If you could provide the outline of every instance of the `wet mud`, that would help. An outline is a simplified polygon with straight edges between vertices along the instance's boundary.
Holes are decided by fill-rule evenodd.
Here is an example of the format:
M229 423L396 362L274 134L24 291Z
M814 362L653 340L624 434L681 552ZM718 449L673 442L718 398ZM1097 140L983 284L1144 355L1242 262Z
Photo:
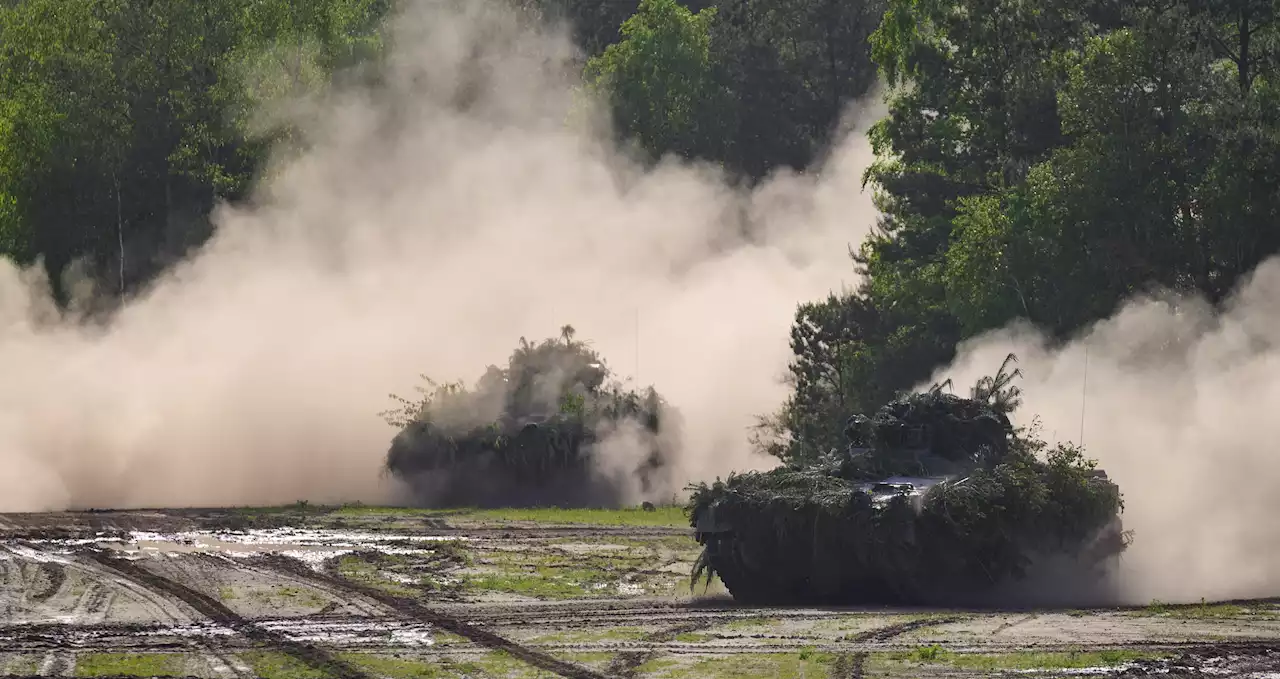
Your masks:
M483 661L497 653L526 669L504 675L493 665L477 676L557 676L573 679L716 676L716 662L737 662L723 676L740 676L744 662L822 653L825 676L840 679L880 676L958 677L963 676L1280 677L1280 607L1273 601L1240 602L1183 611L1105 610L931 610L904 608L788 608L740 606L723 594L614 594L612 589L568 595L465 588L447 592L385 570L373 559L366 579L340 567L342 560L371 554L429 577L436 568L474 569L441 545L468 545L488 559L525 558L513 573L552 579L547 563L579 560L593 568L656 576L688 568L673 554L688 531L672 527L492 525L461 525L450 514L329 518L325 524L293 516L233 515L222 509L4 516L0 522L0 670L12 676L66 676L80 673L75 660L86 654L167 654L186 659L161 676L242 679L262 675L244 659L265 653L288 657L317 676L365 679L381 675L359 658L389 658L447 668ZM1145 656L1104 666L1041 671L975 667L956 658L1107 651ZM939 660L929 660L920 649L940 649ZM636 561L635 553L649 554L652 562Z

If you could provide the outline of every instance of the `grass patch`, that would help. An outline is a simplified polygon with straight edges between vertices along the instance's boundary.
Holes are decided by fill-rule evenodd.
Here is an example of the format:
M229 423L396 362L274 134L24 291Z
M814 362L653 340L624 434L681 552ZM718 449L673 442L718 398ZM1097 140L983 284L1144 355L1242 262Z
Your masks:
M356 504L323 509L325 513L342 516L427 517L435 516L468 522L506 523L519 522L613 526L665 526L688 527L688 519L681 505L667 505L656 507L654 511L645 511L638 507L614 509L588 509L551 507L535 508L498 508L490 509L468 508L432 509L401 507L372 506ZM287 512L295 510L293 505L282 508L267 510L256 508L243 510L244 513ZM308 512L299 513L319 513L320 509L316 508Z
M294 604L310 607L323 607L329 601L312 589L292 586L277 586L267 592L268 598L276 598L286 600Z
M714 638L713 635L707 633L691 632L676 634L673 641L684 643L699 643L708 641Z
M759 654L747 653L722 657L702 658L690 663L664 658L648 661L639 667L640 674L648 679L688 679L708 677L719 679L823 679L830 676L830 667L836 658L832 654L806 650L798 653Z
M529 639L527 643L540 644L563 643L586 643L612 641L635 641L643 639L648 633L645 629L637 627L617 627L612 629L598 630L567 631L544 635Z
M235 586L224 586L219 588L218 595L220 600L229 602L239 600L247 600L262 605L277 607L289 605L310 608L322 608L330 601L314 590L307 588L283 585L242 584Z
M689 528L689 522L682 505L665 505L655 507L654 511L646 511L639 507L612 509L585 509L552 507L530 508L424 508L364 505L359 503L340 505L310 505L304 501L292 504L270 507L251 506L232 508L213 520L214 526L235 530L283 526L318 519L340 520L347 519L367 519L393 522L398 518L417 520L434 517L463 524L501 524L534 522L555 525L570 525L668 527Z
M374 676L392 679L432 679L461 676L467 674L476 674L480 668L472 663L456 663L448 660L432 661L387 656L370 653L349 652L338 654L339 658Z
M124 675L144 677L183 675L184 659L181 655L162 653L84 653L76 656L75 676L88 677L111 675Z
M556 654L564 660L577 664L590 666L595 665L606 665L613 660L615 654L611 652L595 652L584 651Z
M1168 654L1125 649L1094 651L1042 652L1027 651L1000 654L956 653L935 645L919 647L913 650L885 654L885 659L893 663L904 664L945 664L959 669L980 671L1077 669L1095 667L1108 667L1140 660L1150 660L1168 657Z
M619 596L624 582L636 593L655 593L673 591L682 578L674 574L667 576L641 572L661 566L656 550L626 547L606 553L582 553L556 546L540 549L514 549L496 548L476 550L473 561L476 569L462 576L464 590L498 592L544 599L565 599L602 596L611 598Z
M760 617L749 617L731 621L722 625L722 629L727 631L734 630L741 630L762 627L777 627L782 621L776 618Z
M469 664L476 668L472 676L495 677L501 677L509 679L546 679L548 674L545 670L541 670L518 659L507 652L499 650L486 654Z
M476 521L494 523L533 522L553 525L557 524L615 526L688 527L689 521L681 506L661 506L652 511L645 511L639 508L607 509L539 508L479 509L454 514L450 518L459 521Z
M432 632L432 638L436 646L451 646L464 645L474 643L465 637L443 630L437 629Z
M1144 608L1128 611L1130 617L1161 617L1185 619L1224 619L1250 617L1262 617L1271 618L1278 612L1271 603L1255 602L1245 604L1231 603L1208 603L1203 600L1197 604L1168 604L1155 600Z
M418 592L407 584L383 577L382 570L387 563L403 559L401 555L388 555L376 553L361 553L341 555L336 562L338 573L343 577L356 582L374 587L398 596L413 597Z
M387 506L372 506L359 503L350 503L333 508L328 512L331 514L351 516L369 516L373 515L382 516L391 515L389 516L401 515L413 517L444 513L448 513L450 510Z
M294 657L279 652L263 651L251 651L238 654L240 658L252 668L256 676L262 679L322 679L327 675L321 670L309 666Z
M514 573L469 576L463 578L466 589L507 593L536 598L565 599L585 596L588 592L580 583L562 580L555 576L548 577L541 573L528 574Z

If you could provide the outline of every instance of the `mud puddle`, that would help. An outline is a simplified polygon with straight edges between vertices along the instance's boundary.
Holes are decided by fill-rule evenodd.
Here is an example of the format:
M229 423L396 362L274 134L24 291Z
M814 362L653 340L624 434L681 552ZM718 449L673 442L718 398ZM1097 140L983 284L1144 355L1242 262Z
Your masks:
M1131 664L1128 668L1110 676L1125 677L1168 676L1173 677L1231 677L1253 679L1280 679L1280 650L1270 645L1236 648L1214 647L1190 652L1169 660L1139 661Z
M320 643L336 646L369 646L422 647L434 645L433 627L428 623L390 619L348 619L334 620L294 618L255 620L253 625L280 635L292 643ZM139 636L159 637L208 638L230 636L236 633L231 627L214 623L199 623L187 625L158 627L135 633Z
M360 551L374 551L386 554L431 554L431 543L446 541L466 541L467 537L378 533L292 528L272 528L240 531L195 530L171 533L144 531L131 531L122 535L118 533L102 533L93 538L60 539L56 538L34 539L23 541L39 548L13 543L4 545L12 553L27 559L57 561L87 547L114 549L129 556L206 553L248 558L272 553L296 559L319 571L325 560Z

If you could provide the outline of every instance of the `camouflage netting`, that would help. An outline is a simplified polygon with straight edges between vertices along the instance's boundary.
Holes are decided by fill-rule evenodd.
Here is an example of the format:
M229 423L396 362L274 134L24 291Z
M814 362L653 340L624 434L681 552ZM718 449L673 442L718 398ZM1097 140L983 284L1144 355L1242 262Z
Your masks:
M851 445L812 464L788 464L769 471L731 475L726 481L696 485L688 507L697 540L705 547L693 577L717 575L737 600L752 603L937 603L957 592L974 593L1023 577L1036 559L1068 557L1087 569L1101 567L1126 547L1128 536L1120 531L1119 515L1123 508L1120 490L1070 445L1048 448L1044 443L1012 427L1005 413L1012 409L999 390L983 391L980 384L971 399L960 398L936 388L891 402L871 417L853 416L846 431ZM933 477L907 480L891 476Z
M440 385L430 381L419 402L397 398L402 407L383 415L398 431L387 454L386 469L413 487L420 503L438 506L616 506L627 492L649 493L664 484L677 426L676 415L652 388L639 392L624 389L612 379L603 360L583 343L573 339L573 328L566 326L561 336L532 345L523 339L503 369L491 365L472 390L457 382ZM600 461L610 444L607 464Z

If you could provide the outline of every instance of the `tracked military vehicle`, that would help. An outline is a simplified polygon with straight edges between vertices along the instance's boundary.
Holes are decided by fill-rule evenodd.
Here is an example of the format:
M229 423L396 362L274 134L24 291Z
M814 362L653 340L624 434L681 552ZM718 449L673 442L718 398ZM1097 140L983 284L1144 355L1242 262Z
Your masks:
M411 489L418 503L428 506L544 506L616 507L625 493L635 489L646 494L666 485L680 421L678 415L653 388L642 391L626 389L611 375L602 358L582 342L575 340L572 326L564 327L561 336L534 344L522 339L504 367L490 366L471 389L461 383L429 384L418 401L396 398L401 406L382 415L397 430L387 452L385 468ZM629 469L614 461L606 466L600 462L600 443L621 431L636 454Z
M936 388L890 402L872 416L854 415L845 430L850 445L809 464L790 463L769 471L731 475L727 480L696 486L688 508L696 540L704 546L692 577L717 575L736 600L758 604L932 603L958 591L977 592L1023 577L1038 559L1068 559L1084 570L1104 567L1128 545L1119 520L1122 504L1119 488L1069 445L1052 448L1014 429L1006 415L987 398L961 398Z

